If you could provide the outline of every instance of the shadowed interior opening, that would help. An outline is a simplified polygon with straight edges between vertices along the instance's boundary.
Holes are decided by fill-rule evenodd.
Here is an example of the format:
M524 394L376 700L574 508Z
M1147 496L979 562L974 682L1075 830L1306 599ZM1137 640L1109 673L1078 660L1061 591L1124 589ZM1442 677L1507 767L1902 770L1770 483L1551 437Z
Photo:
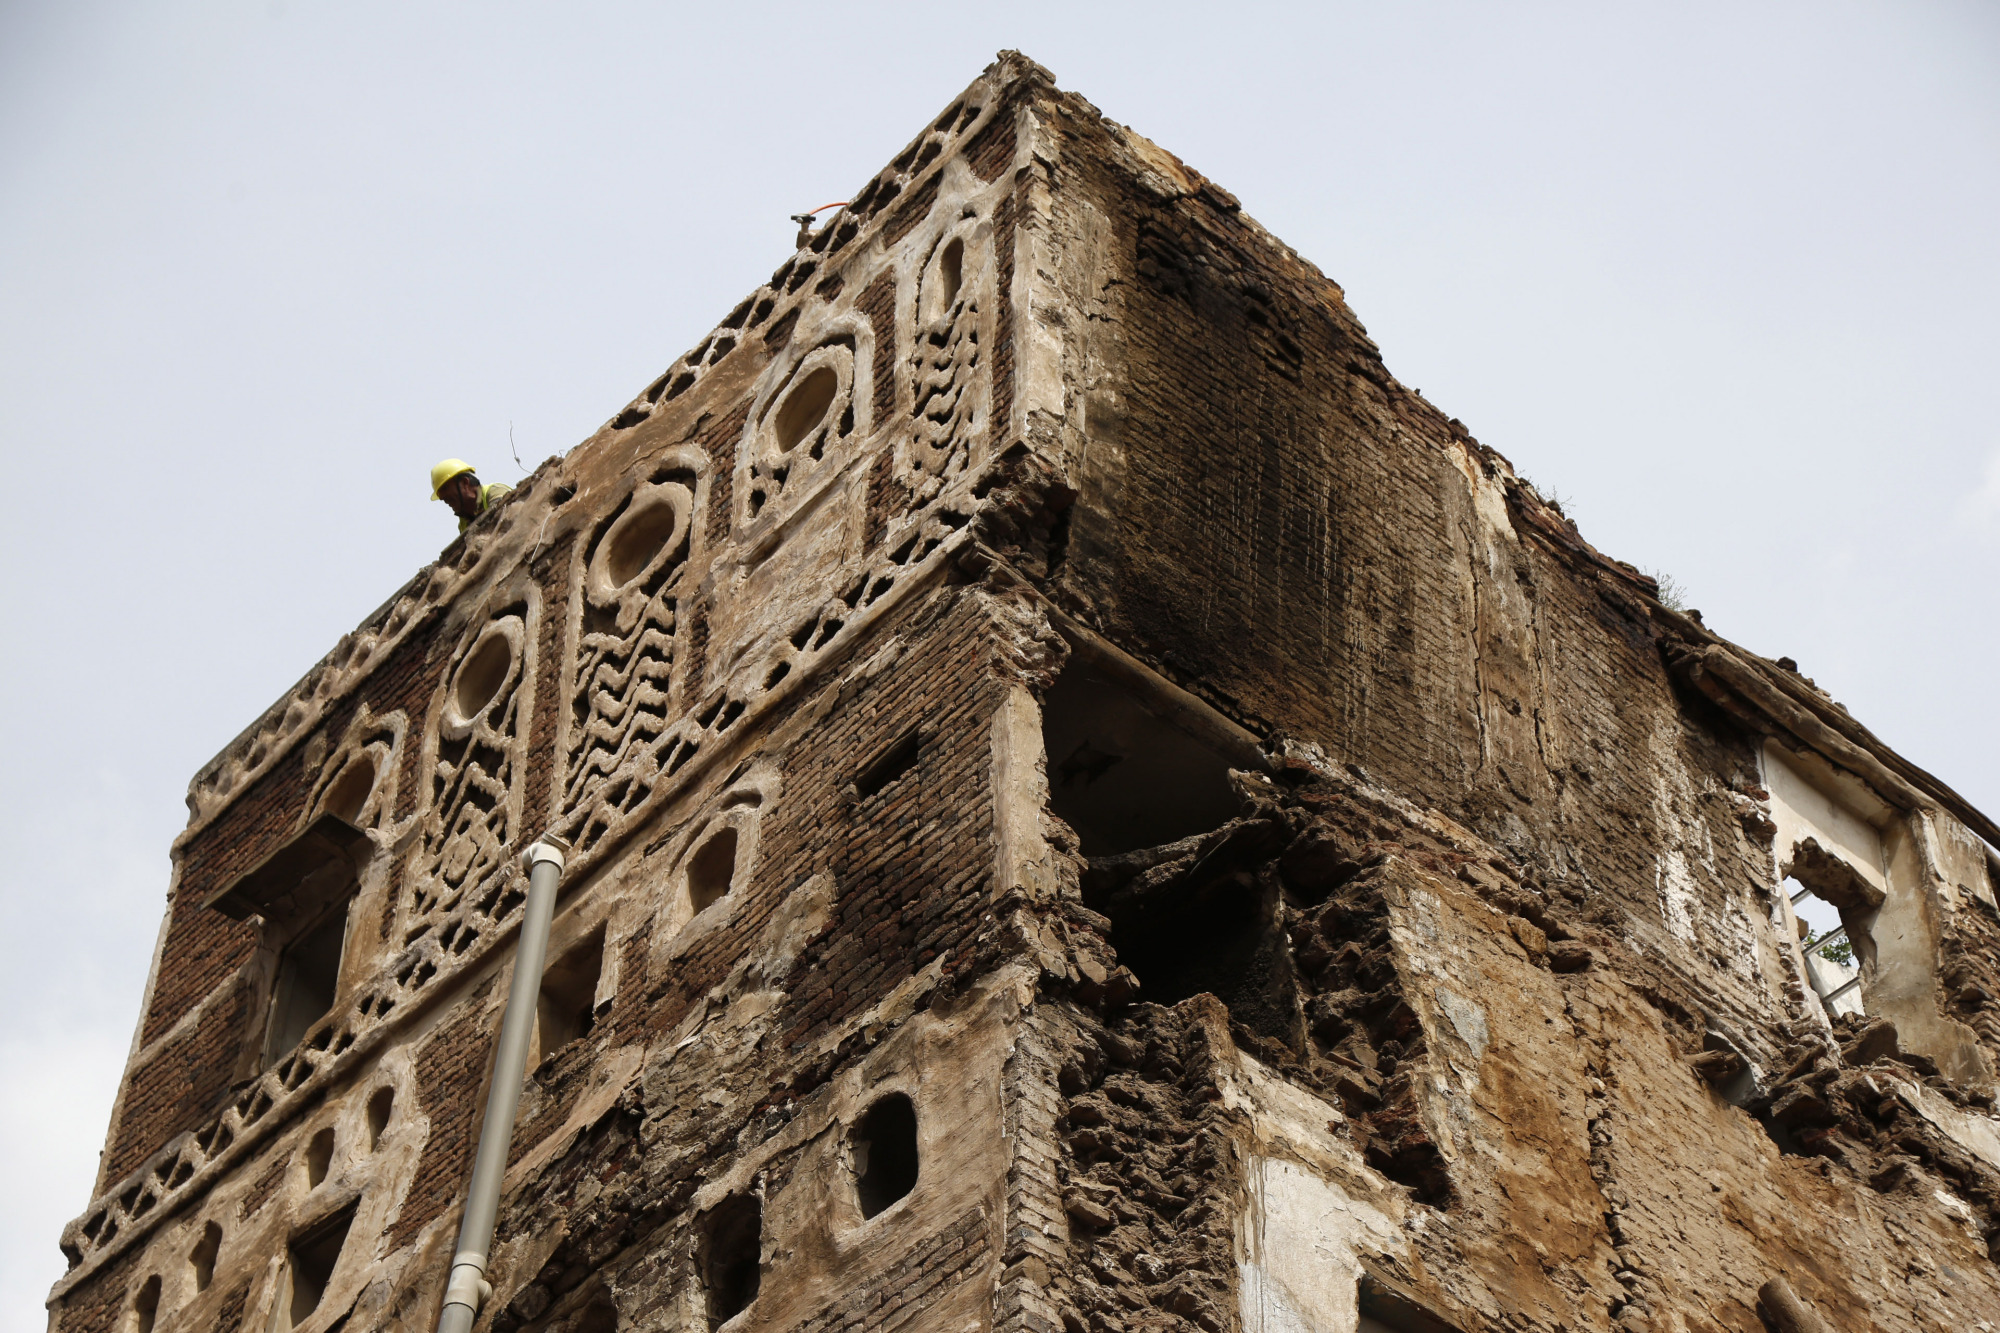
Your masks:
M751 1305L758 1292L761 1276L761 1201L753 1194L735 1194L709 1211L705 1220L702 1271L707 1300L709 1327L715 1329Z
M1358 1307L1357 1333L1459 1333L1459 1329L1408 1295L1365 1272L1357 1282L1356 1302Z
M535 1061L538 1065L591 1031L595 1021L595 1000L603 964L603 931L599 929L545 970L538 999Z
M916 1114L911 1100L902 1093L893 1093L875 1102L856 1124L851 1140L852 1162L862 1217L872 1218L912 1191L918 1179L919 1163Z
M354 1209L350 1207L295 1239L288 1248L287 1283L289 1290L280 1302L278 1327L284 1329L295 1327L311 1317L322 1301L336 1269L354 1218Z
M912 769L920 758L921 748L921 735L913 730L882 752L866 766L855 779L855 792L863 800L873 797Z
M135 1297L129 1327L136 1333L152 1333L156 1322L162 1286L160 1277L156 1275L148 1278Z
M838 377L831 368L822 365L811 372L791 388L778 410L773 426L775 443L779 452L788 452L795 448L825 417L838 390Z
M221 1227L216 1223L212 1221L205 1224L201 1236L189 1254L189 1262L196 1291L205 1290L212 1281L222 1235Z
M274 992L274 1003L266 1063L274 1062L296 1047L310 1029L334 1007L347 921L347 904L343 902L287 946L281 957Z
M335 1145L335 1136L333 1128L329 1126L319 1131L309 1143L305 1156L307 1183L309 1188L318 1186L327 1176Z
M1106 904L1114 923L1110 938L1119 958L1139 980L1144 999L1170 1006L1203 992L1220 998L1234 1021L1297 1050L1304 1037L1277 895L1241 869L1212 875L1197 874L1139 899Z
M711 834L688 863L687 879L688 891L693 912L698 914L730 892L735 874L738 851L738 834L734 826L726 826Z
M366 1114L369 1137L369 1148L371 1152L377 1148L392 1116L394 1101L394 1090L388 1086L377 1090L369 1100Z
M1213 748L1166 721L1140 697L1093 669L1088 662L1073 659L1044 700L1043 726L1051 807L1078 835L1084 855L1093 858L1161 845L1215 828L1237 814L1237 803L1227 779L1228 761Z

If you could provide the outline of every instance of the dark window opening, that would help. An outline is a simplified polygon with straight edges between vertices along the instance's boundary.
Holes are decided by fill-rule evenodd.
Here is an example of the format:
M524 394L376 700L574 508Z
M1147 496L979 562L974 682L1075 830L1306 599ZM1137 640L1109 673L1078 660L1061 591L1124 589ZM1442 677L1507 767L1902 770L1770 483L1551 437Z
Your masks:
M862 1217L871 1219L911 1192L917 1182L919 1171L916 1112L910 1098L897 1092L874 1103L856 1124L851 1139L851 1158Z
M498 696L514 664L514 644L504 633L489 633L477 643L458 669L453 698L460 717L468 720L479 716Z
M375 1151L391 1119L394 1101L394 1092L392 1088L384 1087L377 1090L369 1100L366 1113L369 1138L369 1151Z
M729 893L735 874L739 840L737 830L730 825L711 834L689 861L687 873L688 892L693 912L699 913Z
M357 863L373 851L368 835L337 812L325 810L304 829L212 895L205 905L239 921L260 917L265 947L279 951L263 1038L262 1064L265 1068L283 1058L333 1006L337 990L348 910L358 889ZM366 764L372 781L373 761Z
M189 1260L196 1291L205 1290L212 1281L222 1235L221 1229L217 1223L212 1221L205 1224L201 1237L190 1253Z
M1063 673L1044 701L1043 726L1051 809L1077 833L1084 856L1094 858L1167 844L1217 827L1237 815L1239 805L1226 775L1231 764L1220 752L1162 718L1133 692L1111 681L1084 662L1076 662Z
M281 1328L295 1327L311 1317L320 1304L333 1277L354 1217L354 1210L350 1208L293 1240L289 1248L287 1270L289 1294L279 1307L285 1318Z
M914 768L920 756L921 734L913 730L879 755L866 766L855 780L855 790L858 797L865 800L876 795Z
M1357 1283L1358 1333L1458 1333L1458 1329L1402 1289L1365 1272Z
M136 1333L152 1333L156 1322L161 1293L161 1279L156 1275L148 1278L135 1297L130 1327Z
M1232 868L1226 844L1205 857L1191 855L1188 873L1177 882L1170 880L1138 898L1116 892L1096 905L1114 920L1110 939L1121 962L1132 970L1147 1001L1170 1005L1204 992L1220 998L1234 1021L1295 1051L1303 1049L1304 1027L1290 952L1285 941L1280 892L1274 883L1263 883L1246 868Z
M701 1268L706 1295L709 1325L712 1331L751 1305L758 1293L761 1277L761 1202L754 1194L737 1194L723 1201L707 1214L704 1227Z
M329 1169L335 1145L334 1128L326 1127L316 1134L309 1144L305 1156L308 1188L315 1187L325 1179Z
M596 995L603 963L603 933L601 928L544 972L537 1008L536 1064L543 1063L563 1048L587 1035L594 1025Z
M352 824L358 824L362 812L374 788L377 774L374 759L365 753L351 760L327 788L322 801L322 809Z
M334 1007L347 922L346 902L328 913L285 948L279 963L265 1064L272 1064L296 1047L310 1029Z
M790 389L778 410L774 424L774 443L778 453L790 452L824 420L839 390L839 379L831 368L823 365L816 368Z

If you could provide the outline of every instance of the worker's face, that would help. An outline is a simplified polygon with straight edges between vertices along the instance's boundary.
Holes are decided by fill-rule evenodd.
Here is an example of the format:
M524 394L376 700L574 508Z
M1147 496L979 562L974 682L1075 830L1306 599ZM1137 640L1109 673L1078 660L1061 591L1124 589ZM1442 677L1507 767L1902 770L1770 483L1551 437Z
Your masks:
M440 488L439 495L460 519L469 519L477 517L479 484L473 474L467 473L453 478Z

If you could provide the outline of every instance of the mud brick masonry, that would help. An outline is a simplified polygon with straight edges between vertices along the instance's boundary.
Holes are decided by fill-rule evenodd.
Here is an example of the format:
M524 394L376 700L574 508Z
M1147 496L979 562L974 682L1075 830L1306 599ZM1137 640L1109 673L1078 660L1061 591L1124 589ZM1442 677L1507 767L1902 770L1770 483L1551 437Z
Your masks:
M91 1202L60 1238L70 1266L49 1300L58 1331L430 1329L437 1318L521 918L524 848L547 833L571 843L481 1326L505 1333L635 1330L1655 1330L1967 1330L2000 1328L2000 943L1994 823L1887 747L1796 669L1716 638L1636 569L1602 553L1465 427L1395 381L1337 286L1250 219L1227 191L1006 53L719 325L588 440L534 472L196 775L145 1005ZM1802 940L1793 903L1809 893L1840 914L1844 944Z

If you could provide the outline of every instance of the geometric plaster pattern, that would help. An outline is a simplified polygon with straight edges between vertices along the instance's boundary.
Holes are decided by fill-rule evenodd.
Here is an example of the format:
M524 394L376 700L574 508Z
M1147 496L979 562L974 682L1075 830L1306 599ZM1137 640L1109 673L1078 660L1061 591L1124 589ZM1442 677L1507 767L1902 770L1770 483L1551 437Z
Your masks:
M701 532L716 464L694 447L669 450L576 549L565 635L575 676L564 683L551 829L572 839L571 875L583 873L623 835L708 766L696 757L782 701L841 656L880 618L940 576L988 486L990 371L980 349L994 338L993 212L1010 187L958 171L961 195L940 209L937 160L959 139L987 128L980 105L957 102L728 319L607 427L628 430L691 387L761 325L796 323L813 275L862 234L903 223L892 244L920 224L933 232L922 271L898 275L897 326L879 331L854 312L824 308L797 342L807 350L773 360L737 448L737 515L770 541L828 479L854 464L858 445L890 451L916 497L813 596L791 631L754 644L696 700L677 697L682 575ZM466 635L430 709L417 809L408 821L387 828L405 723L401 715L357 719L321 771L312 804L338 804L342 772L371 764L376 781L353 817L380 827L378 849L396 845L415 826L401 909L404 947L358 997L314 1024L296 1050L261 1075L199 1129L179 1134L64 1229L68 1288L250 1154L286 1120L367 1059L434 989L483 962L518 922L526 883L508 855L527 828L525 748L539 662L540 589L517 575ZM198 829L315 726L327 706L373 671L426 613L483 573L493 537L472 532L455 562L425 570L198 776L189 796ZM792 441L779 431L787 400L817 371L834 380L827 410ZM904 426L891 435L875 417L874 339L896 338L894 395ZM958 271L939 286L947 247ZM830 307L842 293L836 285L816 294Z

